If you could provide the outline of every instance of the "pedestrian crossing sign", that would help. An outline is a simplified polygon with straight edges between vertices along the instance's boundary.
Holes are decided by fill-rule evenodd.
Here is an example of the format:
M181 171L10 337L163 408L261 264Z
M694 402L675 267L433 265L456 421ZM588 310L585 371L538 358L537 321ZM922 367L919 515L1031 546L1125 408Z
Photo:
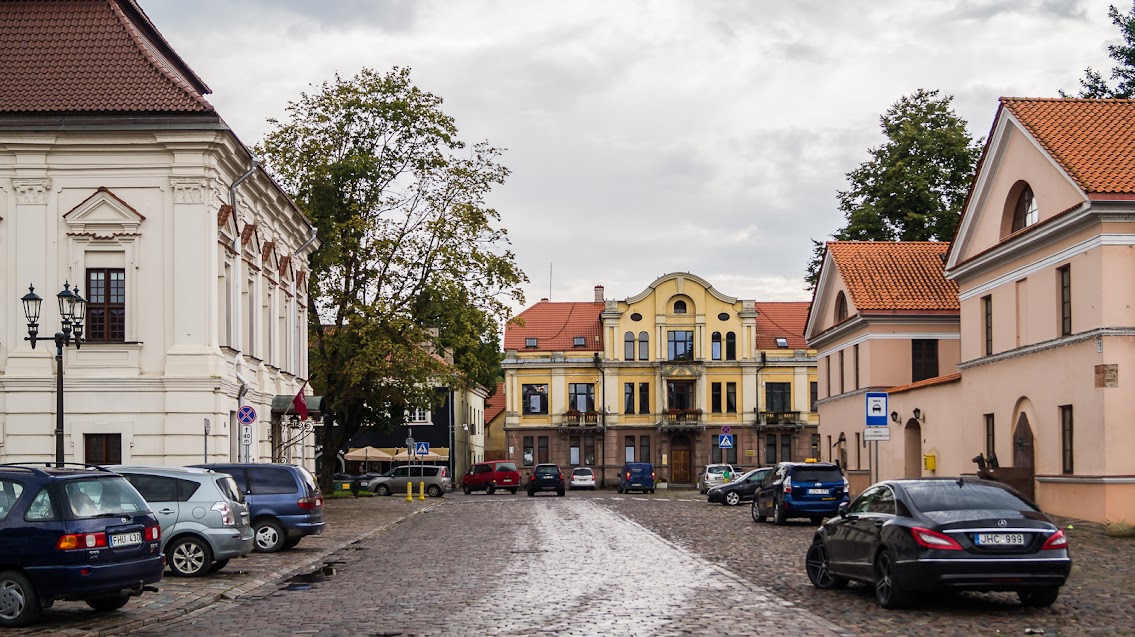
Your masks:
M416 456L424 456L429 455L430 451L430 444L427 442L419 442L415 444L414 452Z
M724 449L730 449L734 447L733 442L733 434L720 434L719 437L719 448Z

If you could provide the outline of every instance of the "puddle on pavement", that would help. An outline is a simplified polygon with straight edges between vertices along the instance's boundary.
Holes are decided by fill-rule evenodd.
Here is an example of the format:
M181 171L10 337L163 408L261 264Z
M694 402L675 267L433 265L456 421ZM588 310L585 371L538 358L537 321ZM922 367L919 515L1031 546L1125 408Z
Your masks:
M340 561L328 562L319 568L309 572L298 574L285 581L288 583L279 590L286 591L302 591L312 589L314 584L325 582L327 579L335 574L336 570L334 565L344 563Z

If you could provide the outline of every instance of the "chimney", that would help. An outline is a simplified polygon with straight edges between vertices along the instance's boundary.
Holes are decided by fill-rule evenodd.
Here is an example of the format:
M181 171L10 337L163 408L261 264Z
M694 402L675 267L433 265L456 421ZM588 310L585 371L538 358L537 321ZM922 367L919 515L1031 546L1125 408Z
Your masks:
M594 302L604 302L604 285L596 285L594 288Z

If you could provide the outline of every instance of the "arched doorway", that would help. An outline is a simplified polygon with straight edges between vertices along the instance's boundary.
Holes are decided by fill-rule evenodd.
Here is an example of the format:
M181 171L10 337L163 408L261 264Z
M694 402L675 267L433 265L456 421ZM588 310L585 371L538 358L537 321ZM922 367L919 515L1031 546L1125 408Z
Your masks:
M916 419L912 419L907 422L904 431L904 477L909 478L921 477L922 449L922 443L921 428L919 423Z
M1009 472L1002 472L1007 477L1003 480L1030 498L1034 498L1034 481L1035 475L1034 464L1035 460L1034 443L1034 436L1026 413L1021 412L1013 431L1012 437L1013 459L1013 469Z
M683 434L673 436L670 442L671 456L671 482L675 484L692 484L692 464L691 443L689 437Z

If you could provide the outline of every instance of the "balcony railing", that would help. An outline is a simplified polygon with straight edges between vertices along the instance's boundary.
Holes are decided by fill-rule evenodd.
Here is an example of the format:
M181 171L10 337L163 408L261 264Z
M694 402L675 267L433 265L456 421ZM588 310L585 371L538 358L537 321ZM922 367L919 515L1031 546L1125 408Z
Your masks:
M800 423L800 411L758 411L757 425L788 425Z
M663 424L694 424L699 423L702 415L700 411L687 411L685 412L667 412L663 414Z
M563 415L563 424L571 426L590 425L598 425L600 420L598 412L565 412Z

